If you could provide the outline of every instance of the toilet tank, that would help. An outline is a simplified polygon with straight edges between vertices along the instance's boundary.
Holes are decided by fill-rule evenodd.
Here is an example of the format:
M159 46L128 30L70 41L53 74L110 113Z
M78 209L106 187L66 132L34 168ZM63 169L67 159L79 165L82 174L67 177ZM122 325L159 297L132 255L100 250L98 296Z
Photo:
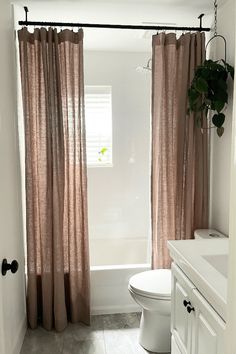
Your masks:
M227 236L216 230L212 229L198 229L194 231L194 238L197 239L211 239L222 238L227 237Z

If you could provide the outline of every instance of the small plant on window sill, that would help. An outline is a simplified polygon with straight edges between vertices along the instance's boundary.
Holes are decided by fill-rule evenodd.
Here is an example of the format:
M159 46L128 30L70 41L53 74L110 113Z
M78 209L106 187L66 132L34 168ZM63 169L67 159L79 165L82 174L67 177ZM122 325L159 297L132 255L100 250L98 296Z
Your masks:
M224 133L224 129L223 125L225 120L225 116L224 111L228 102L228 90L227 81L229 74L233 80L234 78L234 68L223 60L216 60L218 61L208 60L204 61L203 65L198 66L195 72L195 75L192 81L191 86L188 92L188 96L189 104L188 113L194 112L196 115L197 124L200 120L201 129L203 130L203 116L208 117L208 112L211 111L214 113L211 118L212 125L217 128L217 134L220 138Z
M99 162L103 162L103 157L107 154L105 153L109 150L105 147L102 147L104 148L100 148L102 149L98 152L99 156L98 160Z

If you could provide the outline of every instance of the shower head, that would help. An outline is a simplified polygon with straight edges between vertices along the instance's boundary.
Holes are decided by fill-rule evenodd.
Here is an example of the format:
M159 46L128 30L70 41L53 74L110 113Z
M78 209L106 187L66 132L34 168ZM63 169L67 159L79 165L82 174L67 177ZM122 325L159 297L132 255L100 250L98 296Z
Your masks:
M147 63L146 66L138 66L136 69L136 71L141 73L143 72L150 71L152 70L151 65L151 63L152 59L150 58Z

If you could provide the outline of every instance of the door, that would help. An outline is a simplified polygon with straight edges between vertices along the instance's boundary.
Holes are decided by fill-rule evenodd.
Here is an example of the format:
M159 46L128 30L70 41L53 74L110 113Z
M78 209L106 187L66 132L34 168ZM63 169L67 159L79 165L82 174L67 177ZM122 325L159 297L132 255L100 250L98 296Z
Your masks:
M195 287L180 269L180 268L173 263L172 266L172 282L171 305L171 329L172 335L180 350L181 354L189 354L191 351L192 332L191 331L194 314L187 312L187 306L192 304L190 302L192 291Z
M175 338L172 334L171 345L171 354L182 354L179 349L177 344L175 340Z
M15 61L12 10L9 0L0 1L0 40L1 44L0 67L0 143L0 354L17 354L19 353L26 327L25 302L24 258L23 246L21 204L21 188L19 162L19 152L17 138L16 99ZM2 276L1 271L1 267L3 258L7 258L10 263L15 258L19 264L19 269L17 273L13 274L8 271L6 276Z
M202 296L197 289L194 289L192 295L192 301L194 305L195 311L195 320L193 328L193 347L192 354L225 354L224 342L225 322L221 318L214 310L211 306Z
M0 281L0 354L5 353L5 342L4 338L3 323L3 309L2 304L3 306L2 291L2 278Z

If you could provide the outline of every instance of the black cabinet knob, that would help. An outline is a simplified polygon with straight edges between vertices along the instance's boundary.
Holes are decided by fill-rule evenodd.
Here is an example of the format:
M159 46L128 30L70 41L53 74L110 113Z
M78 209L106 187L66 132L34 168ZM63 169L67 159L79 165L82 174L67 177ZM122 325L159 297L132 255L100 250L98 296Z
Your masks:
M3 259L2 264L2 275L5 276L8 270L11 270L12 273L16 273L19 267L18 261L14 260L10 263L7 262L7 259Z
M191 302L186 300L184 300L183 303L183 304L186 308L188 305L191 305Z
M192 313L190 312L195 311L194 307L188 305L187 308L188 313Z

